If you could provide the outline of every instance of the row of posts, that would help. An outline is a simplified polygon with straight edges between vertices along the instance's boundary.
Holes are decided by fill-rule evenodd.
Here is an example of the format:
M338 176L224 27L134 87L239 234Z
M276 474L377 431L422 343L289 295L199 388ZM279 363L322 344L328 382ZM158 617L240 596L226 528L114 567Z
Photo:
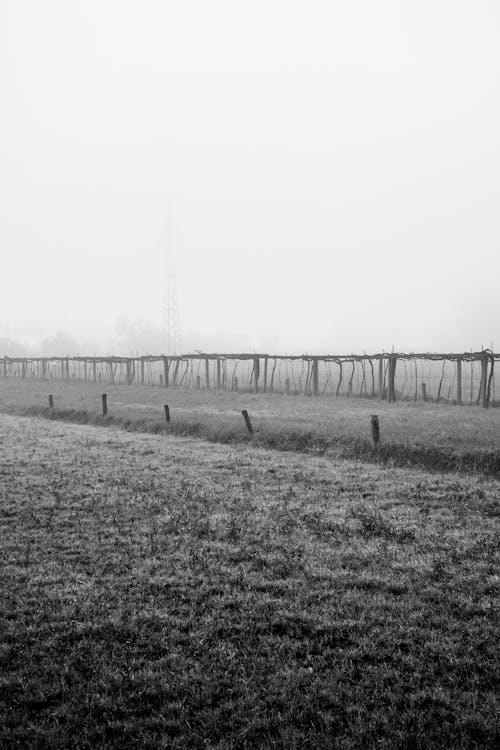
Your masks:
M378 445L380 441L380 427L378 415L371 415L371 435L374 446ZM250 435L254 435L254 429L247 409L243 409L241 413L246 426L247 430ZM102 414L104 418L108 415L108 405L107 394L102 394L101 398L102 408ZM171 417L169 405L165 404L164 407L165 423L171 423ZM54 409L54 402L53 395L49 393L48 400L49 409L52 413Z
M395 376L398 356L393 354L378 358L378 398L396 402ZM493 374L494 360L490 354L485 353L481 357L481 375L478 402L487 408L490 402L491 383ZM160 384L166 387L178 385L179 369L182 358L171 358L164 356L163 361L163 374L160 374ZM313 396L319 396L319 363L323 358L314 356L310 358L311 366L310 378L306 390ZM462 405L462 357L456 357L456 402ZM251 390L255 393L259 392L260 370L260 356L254 356L251 380ZM94 382L101 382L101 373L97 371L97 362L82 360L84 370L84 380L88 380L88 367L91 366L91 376ZM135 359L124 360L126 367L126 381L128 385L133 384L136 374ZM216 359L215 387L220 390L223 386L222 359ZM62 358L60 362L61 379L70 381L70 358ZM268 389L268 365L269 357L265 356L264 361L261 392L266 393ZM204 387L210 390L210 357L204 357ZM114 383L116 362L105 360L107 366L109 383ZM140 358L140 384L145 385L145 360ZM42 358L39 362L42 377L45 381L47 374L47 360ZM21 364L21 377L26 378L28 360L15 360ZM8 358L3 358L3 376L8 377ZM421 393L423 401L427 400L426 384L421 382ZM232 377L231 389L238 392L238 377ZM195 387L201 390L201 376L197 374ZM290 393L290 379L286 378L285 384L286 394ZM269 390L273 392L273 370ZM491 369L488 377L488 366L491 361Z

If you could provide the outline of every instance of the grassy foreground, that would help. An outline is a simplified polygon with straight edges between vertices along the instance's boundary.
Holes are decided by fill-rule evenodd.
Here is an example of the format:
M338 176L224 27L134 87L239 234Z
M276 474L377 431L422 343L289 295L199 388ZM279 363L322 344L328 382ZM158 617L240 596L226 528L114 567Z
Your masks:
M0 748L54 748L494 748L500 743L499 586L499 483L495 479L384 468L363 462L277 452L241 445L232 446L0 415L0 602Z

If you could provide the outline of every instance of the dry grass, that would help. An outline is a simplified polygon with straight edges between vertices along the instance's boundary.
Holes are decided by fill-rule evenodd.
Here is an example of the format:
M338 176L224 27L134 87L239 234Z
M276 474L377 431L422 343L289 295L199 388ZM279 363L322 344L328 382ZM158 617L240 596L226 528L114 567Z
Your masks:
M2 415L0 422L1 603L0 740L1 747L298 748L474 748L499 746L499 483L493 479L387 468L361 462L273 451L241 445L232 446Z

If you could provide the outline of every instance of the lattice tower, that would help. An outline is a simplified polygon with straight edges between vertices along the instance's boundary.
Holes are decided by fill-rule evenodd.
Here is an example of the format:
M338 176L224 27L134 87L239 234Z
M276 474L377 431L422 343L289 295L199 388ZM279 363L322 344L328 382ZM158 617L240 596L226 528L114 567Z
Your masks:
M175 256L173 250L169 249L166 256L166 264L164 284L163 317L163 338L166 349L165 353L171 355L180 354L182 342L181 339L181 331L177 292L175 265Z

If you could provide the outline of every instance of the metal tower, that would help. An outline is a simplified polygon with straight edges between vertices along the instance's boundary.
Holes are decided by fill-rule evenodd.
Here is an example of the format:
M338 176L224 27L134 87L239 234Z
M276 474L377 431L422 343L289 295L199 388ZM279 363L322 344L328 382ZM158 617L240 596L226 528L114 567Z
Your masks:
M163 318L163 338L166 348L165 353L169 355L181 354L181 332L177 296L177 292L175 268L175 256L173 250L169 249L166 256L166 263L164 283Z

